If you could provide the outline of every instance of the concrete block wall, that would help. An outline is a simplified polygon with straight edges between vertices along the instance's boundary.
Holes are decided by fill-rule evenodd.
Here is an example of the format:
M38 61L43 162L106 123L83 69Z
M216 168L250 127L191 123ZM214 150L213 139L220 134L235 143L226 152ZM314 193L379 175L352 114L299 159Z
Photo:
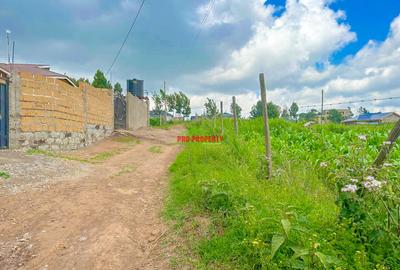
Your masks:
M112 91L107 89L97 89L87 84L83 84L78 87L72 86L63 80L26 73L12 74L10 84L10 148L36 148L44 150L71 150L80 148L102 139L111 134L113 130L113 104Z
M128 130L134 130L141 127L145 127L148 126L149 122L149 104L148 100L146 100L140 99L136 97L129 93L127 93L126 100L126 124Z

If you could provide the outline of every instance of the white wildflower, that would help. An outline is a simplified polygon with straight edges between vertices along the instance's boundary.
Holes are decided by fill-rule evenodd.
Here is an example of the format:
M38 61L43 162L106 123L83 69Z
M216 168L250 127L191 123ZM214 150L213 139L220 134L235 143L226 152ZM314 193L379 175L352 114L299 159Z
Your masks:
M387 141L383 142L383 145L390 145L393 143L390 141Z
M358 183L358 179L355 179L353 178L349 180L353 183Z
M367 176L365 181L363 182L363 186L369 191L379 190L381 187L383 183L383 182L377 180L372 176Z
M355 193L357 190L358 189L356 185L350 184L348 184L341 189L342 192L346 192Z
M385 163L384 162L383 167L391 167L394 165L390 163Z
M361 141L366 141L367 140L367 136L365 135L358 135L358 139L363 140Z
M366 179L368 181L373 181L376 179L372 176L367 176Z
M320 167L324 168L328 167L328 163L326 162L321 162L320 165Z

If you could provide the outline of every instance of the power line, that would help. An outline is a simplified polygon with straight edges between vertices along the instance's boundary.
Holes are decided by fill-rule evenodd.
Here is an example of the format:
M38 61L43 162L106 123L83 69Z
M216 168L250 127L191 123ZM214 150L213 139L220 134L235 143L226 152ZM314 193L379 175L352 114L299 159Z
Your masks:
M324 102L324 106L342 105L346 104L363 103L368 102L372 102L388 100L400 99L400 95L399 97L394 97L380 98L370 99L358 100L354 101L342 102L326 104ZM310 105L305 105L299 106L302 108L308 108L317 107L321 105L319 104L314 104Z
M195 37L193 41L193 43L194 45L197 41L202 31L202 28L203 26L207 21L212 11L215 4L215 0L210 0L208 7L208 10L203 18L202 22L201 20L200 28Z
M110 72L117 60L123 48L127 41L132 30L135 25L138 18L140 14L146 0L142 0L142 2L132 23L128 32L127 33L125 38L114 59L106 74L106 75L110 73Z
M187 52L188 54L187 60L185 61L189 61L192 55L191 56L190 51L194 48L199 38L202 31L203 26L207 21L211 13L215 3L215 0L210 0L205 14L200 24L200 27L193 39L191 43Z

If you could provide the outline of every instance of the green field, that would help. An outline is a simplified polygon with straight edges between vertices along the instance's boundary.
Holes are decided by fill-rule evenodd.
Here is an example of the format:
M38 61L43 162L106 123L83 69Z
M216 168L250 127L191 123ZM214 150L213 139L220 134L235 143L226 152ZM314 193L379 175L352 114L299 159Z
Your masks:
M188 263L199 269L400 269L399 233L400 173L400 147L396 145L382 170L374 172L370 167L392 126L346 126L334 124L317 125L307 129L300 124L277 120L271 121L271 129L273 157L273 179L266 181L262 119L239 121L239 137L234 136L230 120L225 121L224 143L218 144L188 143L171 168L170 192L165 215L177 224L176 228L185 245L176 259L177 268L184 263ZM208 120L188 124L188 135L220 135L220 131Z

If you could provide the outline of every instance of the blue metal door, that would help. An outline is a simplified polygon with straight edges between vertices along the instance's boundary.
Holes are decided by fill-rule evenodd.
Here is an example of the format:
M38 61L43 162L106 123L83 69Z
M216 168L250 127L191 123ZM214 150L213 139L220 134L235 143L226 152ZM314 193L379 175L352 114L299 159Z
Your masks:
M6 84L0 84L0 148L7 148L8 146L8 88Z

